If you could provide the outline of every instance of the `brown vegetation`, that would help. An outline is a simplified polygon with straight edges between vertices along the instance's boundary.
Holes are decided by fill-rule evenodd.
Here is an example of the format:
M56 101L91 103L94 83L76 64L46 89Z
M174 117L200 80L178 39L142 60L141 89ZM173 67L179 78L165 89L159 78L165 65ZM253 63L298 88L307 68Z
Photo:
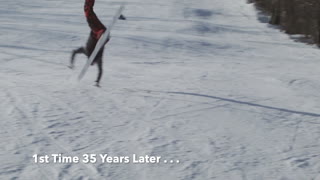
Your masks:
M306 38L310 39L314 43L320 46L320 0L249 0L249 2L255 3L257 7L270 15L270 19L269 23L275 25L279 25L286 33L291 34L300 34L305 35Z

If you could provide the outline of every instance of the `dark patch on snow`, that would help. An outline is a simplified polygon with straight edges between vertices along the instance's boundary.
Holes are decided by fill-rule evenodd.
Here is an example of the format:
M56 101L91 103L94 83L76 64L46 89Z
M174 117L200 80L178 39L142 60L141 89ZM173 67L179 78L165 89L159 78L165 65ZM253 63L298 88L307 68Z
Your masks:
M257 12L257 19L262 23L269 23L270 21L270 16L269 16L266 14L260 11L261 12Z
M197 9L195 10L194 11L195 15L199 16L200 17L207 17L205 18L210 17L213 15L213 12L209 10L203 9Z
M258 34L262 32L260 32L255 30L247 29L240 29L234 26L217 24L212 23L208 22L195 22L194 24L188 27L177 31L179 33L186 34L199 35L204 36L208 36L208 34L216 35L224 33L232 33L251 34Z
M215 15L222 15L222 13L220 12L215 11L208 9L198 9L190 8L186 8L183 13L185 19L186 18L193 18L191 17L195 18L193 17L204 19L208 19Z

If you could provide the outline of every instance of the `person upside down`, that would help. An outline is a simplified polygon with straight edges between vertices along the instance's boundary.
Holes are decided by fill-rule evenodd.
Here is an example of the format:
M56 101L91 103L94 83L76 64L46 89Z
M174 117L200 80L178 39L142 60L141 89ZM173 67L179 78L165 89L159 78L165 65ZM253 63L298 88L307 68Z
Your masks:
M87 20L88 24L90 28L91 29L90 34L85 47L81 47L74 50L72 52L70 63L70 68L73 69L74 67L75 56L80 53L84 54L89 58L90 56L93 52L98 41L101 36L107 29L101 22L96 15L93 9L94 4L96 0L85 0L84 9L85 16ZM95 58L91 64L92 65L97 64L98 68L98 75L96 81L95 81L97 86L99 86L100 82L103 72L103 59L104 46L100 49L100 50ZM124 20L126 19L122 14L119 18L119 19ZM107 41L104 45L109 42L110 38L109 36Z

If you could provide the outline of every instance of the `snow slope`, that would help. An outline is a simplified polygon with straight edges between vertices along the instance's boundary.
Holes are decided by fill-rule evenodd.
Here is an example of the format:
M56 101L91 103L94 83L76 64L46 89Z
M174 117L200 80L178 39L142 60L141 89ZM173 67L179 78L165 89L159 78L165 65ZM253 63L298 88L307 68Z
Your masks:
M96 67L91 67L83 80L78 83L75 79L86 59L83 55L77 57L76 70L70 71L67 67L71 50L85 43L89 32L83 13L83 2L76 0L16 0L0 2L0 174L0 179L135 179L139 180L160 179L204 180L208 179L229 180L320 180L320 113L319 50L311 46L294 42L286 35L258 21L254 7L243 0L164 0L160 1L140 0L126 0L126 11L127 21L119 21L112 32L112 38L105 51L104 64L105 72L100 89L92 86L97 74ZM84 164L36 164L31 157L35 154L44 155L59 153L71 156L80 156L86 153L107 154L112 156L147 155L161 156L165 159L180 160L180 163L138 164L110 164L106 163ZM107 23L119 6L119 1L107 1L97 0L95 9L99 17Z

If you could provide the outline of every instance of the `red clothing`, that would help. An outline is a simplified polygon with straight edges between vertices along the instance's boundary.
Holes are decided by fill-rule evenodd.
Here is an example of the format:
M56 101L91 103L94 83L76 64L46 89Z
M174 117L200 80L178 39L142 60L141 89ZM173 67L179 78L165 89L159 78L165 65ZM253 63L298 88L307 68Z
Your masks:
M95 0L85 0L84 9L85 15L87 19L88 24L91 29L91 34L95 39L99 39L102 34L106 31L106 28L101 22L98 18L93 10L93 5L94 7Z

